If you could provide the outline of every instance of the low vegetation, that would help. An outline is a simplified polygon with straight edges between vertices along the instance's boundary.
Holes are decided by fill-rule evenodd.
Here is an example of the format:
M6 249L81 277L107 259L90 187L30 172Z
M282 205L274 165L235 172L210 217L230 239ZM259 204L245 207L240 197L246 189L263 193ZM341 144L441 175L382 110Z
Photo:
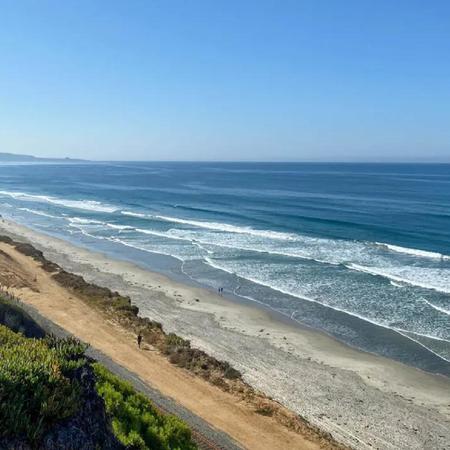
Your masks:
M103 366L98 363L91 363L85 356L86 346L73 338L59 339L53 336L47 336L41 339L28 338L0 324L0 449L7 442L15 439L14 449L21 441L20 448L48 448L42 441L63 422L77 434L82 431L83 422L79 420L72 425L69 421L83 409L90 417L85 422L98 425L98 421L108 418L105 428L109 428L117 441L117 445L109 445L101 448L144 450L193 450L197 448L191 438L191 430L177 417L160 413L145 396L135 391L133 387L112 374ZM90 374L95 381L95 391L87 394L83 390L86 384L81 381ZM83 405L84 399L89 397L91 404L93 396L97 396L101 408ZM70 438L70 432L59 432L57 440L61 445L61 436ZM76 448L68 444L67 448ZM91 416L98 413L98 417Z
M96 362L94 368L97 390L104 400L108 414L112 417L112 425L115 434L123 444L134 449L144 450L148 449L157 450L193 450L197 448L191 439L191 431L183 422L174 416L161 414L144 395L137 393L131 385L112 374L103 366Z
M25 436L30 443L36 443L53 424L74 414L79 406L80 386L78 382L72 375L75 370L85 364L84 353L84 346L73 339L68 339L57 341L53 338L45 339L30 339L14 332L4 326L0 325L0 436L12 435L17 436Z

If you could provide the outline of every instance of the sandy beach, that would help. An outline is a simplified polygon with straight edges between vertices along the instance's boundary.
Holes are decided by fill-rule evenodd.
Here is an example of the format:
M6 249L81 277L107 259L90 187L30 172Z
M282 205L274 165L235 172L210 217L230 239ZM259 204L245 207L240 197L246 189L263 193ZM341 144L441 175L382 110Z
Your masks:
M246 381L333 436L337 440L354 448L411 449L447 449L450 441L450 379L430 374L394 361L347 347L329 336L314 330L284 323L262 309L239 304L202 288L185 285L127 262L115 260L32 230L4 219L0 225L0 234L9 235L18 240L27 241L44 252L45 256L67 270L83 276L86 280L130 296L142 315L161 322L165 330L174 332L191 341L193 346L230 363L242 373ZM75 298L68 298L66 292L44 276L30 257L13 255L36 276L41 295L28 291L20 294L43 314L96 347L104 350L169 395L232 436L248 448L317 448L316 444L306 440L262 416L248 414L242 406L235 403L224 393L174 367L153 352L146 352L144 361L130 350L130 337L114 331L113 327L87 311L88 307ZM213 404L228 405L221 411L214 409ZM41 294L51 287L46 303ZM110 348L103 348L106 341L115 342ZM11 251L6 244L2 244L2 251ZM236 414L233 422L227 414ZM262 434L254 435L249 430Z

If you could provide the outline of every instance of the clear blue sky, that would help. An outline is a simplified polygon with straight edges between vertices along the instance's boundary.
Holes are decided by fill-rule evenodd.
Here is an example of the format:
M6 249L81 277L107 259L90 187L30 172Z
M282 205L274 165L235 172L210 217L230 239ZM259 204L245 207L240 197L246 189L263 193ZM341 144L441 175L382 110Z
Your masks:
M238 1L226 0L140 1L0 0L0 151L34 154L41 156L68 156L101 159L225 160L416 161L450 161L450 0L310 0Z

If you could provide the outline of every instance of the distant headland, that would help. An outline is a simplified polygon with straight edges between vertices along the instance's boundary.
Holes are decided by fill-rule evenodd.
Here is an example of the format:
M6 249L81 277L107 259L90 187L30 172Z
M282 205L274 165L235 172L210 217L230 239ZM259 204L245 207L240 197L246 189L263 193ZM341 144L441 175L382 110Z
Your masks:
M86 160L69 158L70 157L60 158L46 158L33 156L31 155L17 154L2 152L0 152L0 162L86 162Z

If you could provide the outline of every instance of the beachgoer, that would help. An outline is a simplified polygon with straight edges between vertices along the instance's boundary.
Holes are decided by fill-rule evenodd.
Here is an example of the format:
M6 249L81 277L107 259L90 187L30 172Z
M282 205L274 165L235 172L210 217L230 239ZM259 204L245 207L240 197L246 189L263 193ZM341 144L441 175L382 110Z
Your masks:
M141 333L139 332L138 336L137 337L137 343L139 348L141 348L142 338L143 338Z

